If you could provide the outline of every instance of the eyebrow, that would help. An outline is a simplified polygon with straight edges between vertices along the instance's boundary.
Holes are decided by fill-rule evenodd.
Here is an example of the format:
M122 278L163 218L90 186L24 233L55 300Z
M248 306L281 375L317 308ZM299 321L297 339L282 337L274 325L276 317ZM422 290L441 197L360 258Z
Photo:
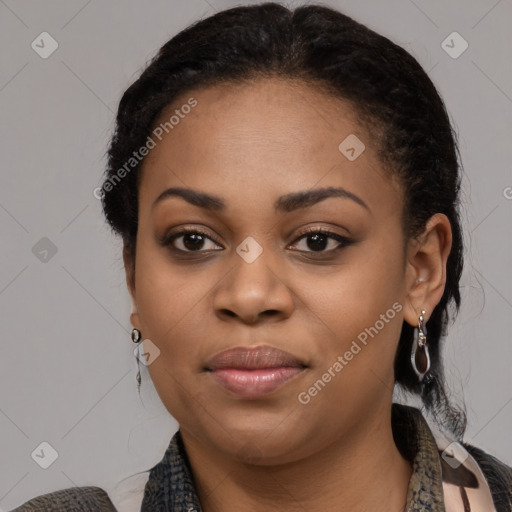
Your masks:
M328 187L317 189L295 192L281 196L274 202L274 209L278 212L284 212L288 213L298 209L310 207L325 199L333 197L337 197L351 200L371 212L367 204L358 196L342 187ZM222 198L193 189L181 187L172 187L163 191L153 202L152 209L160 202L170 197L180 197L192 205L211 211L220 212L226 210L226 204Z

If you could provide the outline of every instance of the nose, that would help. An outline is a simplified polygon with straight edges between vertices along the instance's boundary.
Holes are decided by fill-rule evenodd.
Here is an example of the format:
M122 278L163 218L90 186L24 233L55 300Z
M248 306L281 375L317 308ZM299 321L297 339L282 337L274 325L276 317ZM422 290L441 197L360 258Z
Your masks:
M214 306L216 315L222 320L237 319L247 324L253 324L264 320L279 321L287 318L293 313L294 305L292 292L285 283L285 276L280 275L276 265L271 265L270 258L266 258L266 250L254 261L250 263L245 261L236 254L234 266L221 281L214 297Z

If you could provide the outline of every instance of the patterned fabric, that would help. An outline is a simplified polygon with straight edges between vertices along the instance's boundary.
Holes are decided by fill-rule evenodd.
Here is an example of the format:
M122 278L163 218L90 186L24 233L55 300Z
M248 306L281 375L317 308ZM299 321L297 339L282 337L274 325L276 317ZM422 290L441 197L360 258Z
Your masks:
M144 496L140 512L202 512L201 506L193 484L191 470L179 430L173 437L169 446L161 461L151 469L148 481L144 490Z
M91 486L89 487L76 487L62 490L39 496L12 510L11 512L81 512L85 511L108 512L118 512L111 501L107 493L102 488Z
M392 424L395 443L404 457L412 463L412 475L409 483L406 508L407 512L423 511L428 510L434 512L445 512L442 485L442 477L437 446L428 426L419 410L410 407L393 404L392 411Z
M404 457L411 462L413 470L408 489L406 512L495 512L512 512L512 469L495 458L479 449L467 444L462 445L472 457L468 457L475 465L454 464L440 449L437 441L419 409L393 403L392 412L392 424L395 443ZM179 430L173 437L161 461L152 467L144 491L140 512L203 512L194 487L192 473ZM64 512L101 511L109 512L116 509L104 491L97 487L82 487L69 489L37 497L11 512L35 512L44 511ZM482 507L482 503L489 503L493 500L495 509ZM477 472L486 478L479 482ZM488 492L490 501L485 502ZM485 498L479 503L479 497Z

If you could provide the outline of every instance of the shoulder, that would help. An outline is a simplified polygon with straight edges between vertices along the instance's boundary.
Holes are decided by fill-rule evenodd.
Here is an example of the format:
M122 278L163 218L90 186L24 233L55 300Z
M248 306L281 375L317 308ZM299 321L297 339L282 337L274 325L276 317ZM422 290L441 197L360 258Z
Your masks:
M71 510L89 512L101 510L103 512L118 512L109 497L106 491L99 487L91 486L86 487L73 487L38 496L28 501L10 512L66 512Z
M505 511L512 511L512 468L495 457L479 448L463 442L464 447L475 460L481 469L489 485L498 512Z
M439 495L444 494L446 506L446 497L452 494L452 487L464 489L467 497L477 506L481 503L487 504L494 502L493 512L512 512L512 468L495 457L481 449L463 441L456 442L463 451L458 453L446 449L451 444L451 439L446 438L435 427L432 431L431 426L420 410L413 407L394 404L392 417L394 425L397 429L397 435L395 440L404 457L411 459L416 455L422 452L426 458L429 452L436 461L432 467L440 467L442 491L438 490ZM450 500L459 503L462 493L455 493ZM456 464L449 463L449 457L454 457ZM457 504L453 510L458 510L461 504ZM464 456L464 448L468 456ZM427 486L433 486L431 481Z

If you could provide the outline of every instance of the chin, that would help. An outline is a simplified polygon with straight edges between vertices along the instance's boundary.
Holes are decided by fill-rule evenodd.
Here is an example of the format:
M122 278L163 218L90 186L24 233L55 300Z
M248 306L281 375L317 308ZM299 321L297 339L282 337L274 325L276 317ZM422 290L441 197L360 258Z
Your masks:
M291 462L300 458L300 454L312 438L315 429L290 411L283 413L254 410L251 414L244 410L225 412L217 408L216 421L209 416L195 422L196 427L192 432L194 437L229 456L251 465L275 465Z

